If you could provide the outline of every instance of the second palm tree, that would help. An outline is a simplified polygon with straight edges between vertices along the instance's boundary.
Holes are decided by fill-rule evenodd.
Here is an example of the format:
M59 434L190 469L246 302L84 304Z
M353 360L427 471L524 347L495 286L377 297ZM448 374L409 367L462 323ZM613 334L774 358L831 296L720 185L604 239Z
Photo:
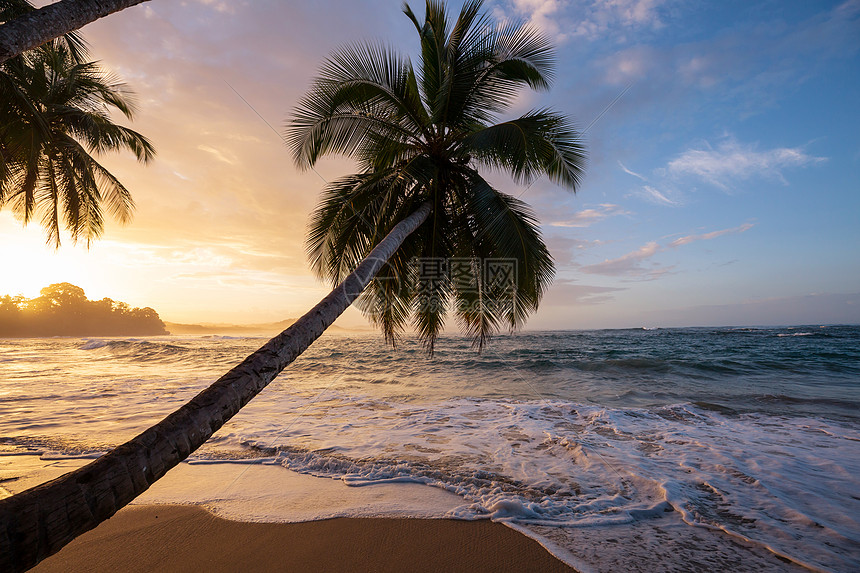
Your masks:
M286 135L298 166L308 168L326 154L342 154L357 160L362 171L330 183L312 217L307 245L315 273L337 285L394 225L424 202L433 206L427 221L406 241L356 302L392 343L410 321L431 353L449 308L479 349L490 335L504 327L516 330L535 309L554 274L553 260L541 237L534 213L525 203L494 188L477 170L481 167L507 172L521 184L545 174L554 182L575 191L583 174L585 155L579 136L563 116L546 109L537 110L500 122L497 116L511 106L522 87L548 89L555 59L550 41L528 25L494 25L481 12L482 0L467 1L455 22L449 21L443 2L428 0L423 23L407 5L404 10L419 34L421 53L418 69L406 58L379 44L358 44L339 49L326 61L312 87L294 113ZM495 277L487 261L507 263Z

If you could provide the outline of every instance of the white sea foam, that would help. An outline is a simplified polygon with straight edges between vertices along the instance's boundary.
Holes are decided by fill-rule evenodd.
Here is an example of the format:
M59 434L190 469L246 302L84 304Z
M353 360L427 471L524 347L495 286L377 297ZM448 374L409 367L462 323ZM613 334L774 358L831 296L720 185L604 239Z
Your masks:
M388 509L396 506L397 491L432 491L445 497L445 504L424 505L422 516L490 519L529 529L565 547L565 536L546 531L634 529L675 516L683 527L720 531L810 567L840 571L860 569L860 428L846 413L856 401L856 347L846 338L824 366L791 358L800 346L838 340L829 334L788 339L761 330L721 331L695 339L709 349L682 364L684 376L678 376L676 358L646 355L638 346L645 336L674 348L677 333L644 331L600 335L567 358L558 358L571 341L555 334L478 359L463 350L441 350L435 363L417 358L408 347L399 361L379 364L388 355L363 338L353 343L361 352L345 352L342 343L331 342L312 349L194 454L187 466L222 473L223 466L293 475L278 466L311 476L332 478L365 501L315 514L310 507L289 519L375 514L371 492L383 491ZM0 448L40 453L57 465L93 456L132 437L189 399L257 345L259 341L170 337L156 340L55 340L5 344L0 373ZM780 358L764 351L720 359L726 335L748 344L779 345ZM237 500L230 510L239 516L242 507L256 507L257 519L266 519L265 501L231 490L220 497ZM834 410L835 417L793 414L795 408ZM816 388L825 381L814 368L837 373L824 394ZM623 353L627 338L636 337L635 353ZM758 408L742 411L746 395ZM193 494L178 487L172 500ZM517 375L506 375L513 360ZM684 399L671 401L683 389Z
M95 451L75 453L52 451L46 451L40 453L40 459L48 461L83 459L96 459L104 455L105 451Z
M827 421L757 415L727 416L690 405L678 405L655 409L612 409L561 402L519 402L476 400L449 400L429 407L376 400L366 397L330 396L323 406L309 402L281 407L286 419L304 409L301 423L267 423L255 428L248 425L224 438L237 451L244 445L274 456L286 468L303 473L338 478L348 485L403 482L423 483L458 494L469 502L449 512L448 516L464 519L486 518L529 525L582 526L629 523L676 510L689 525L720 529L796 561L815 567L839 569L857 563L856 541L860 536L860 451L858 430Z
M79 348L81 350L91 350L105 347L109 344L109 340L95 339L86 340Z

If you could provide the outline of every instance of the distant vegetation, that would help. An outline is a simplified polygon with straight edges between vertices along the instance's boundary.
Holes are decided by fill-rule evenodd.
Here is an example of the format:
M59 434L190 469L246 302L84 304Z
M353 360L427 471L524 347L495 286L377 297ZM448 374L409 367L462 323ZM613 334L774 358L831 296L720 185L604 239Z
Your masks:
M131 308L128 304L107 298L96 301L88 300L83 289L69 283L57 283L41 289L41 296L31 299L20 296L0 296L0 337L90 336L136 336L168 334L157 312L151 308Z

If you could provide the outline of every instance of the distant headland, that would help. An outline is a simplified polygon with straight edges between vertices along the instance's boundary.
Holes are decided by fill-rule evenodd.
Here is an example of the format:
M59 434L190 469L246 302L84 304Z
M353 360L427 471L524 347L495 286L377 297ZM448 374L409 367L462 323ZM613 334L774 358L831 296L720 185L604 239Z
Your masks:
M83 289L70 283L57 283L42 289L39 297L28 299L20 295L14 296L7 295L0 297L0 337L101 336L144 336L168 334L164 323L153 308L133 308L125 303L106 298L97 301L88 300Z

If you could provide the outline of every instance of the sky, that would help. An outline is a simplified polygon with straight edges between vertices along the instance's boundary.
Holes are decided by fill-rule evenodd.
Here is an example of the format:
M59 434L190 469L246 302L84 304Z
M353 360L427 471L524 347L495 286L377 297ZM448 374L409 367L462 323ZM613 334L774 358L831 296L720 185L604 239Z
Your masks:
M590 157L584 183L574 195L542 178L524 186L494 174L491 181L534 207L558 272L528 330L641 327L860 323L860 0L814 2L787 0L696 2L685 0L498 0L485 3L495 19L529 21L555 41L558 64L552 89L522 94L509 116L547 105L571 117L582 133ZM193 0L152 0L83 27L94 58L136 91L139 108L131 127L150 137L159 152L153 164L143 167L129 154L104 155L101 160L131 191L137 204L134 220L125 227L109 221L103 237L88 249L67 239L54 251L36 223L24 228L7 209L0 211L0 294L35 296L44 285L66 281L83 287L90 299L108 297L156 309L165 321L256 324L300 316L329 291L311 274L304 250L305 225L325 183L353 170L349 159L326 159L313 171L297 171L281 138L288 116L326 56L341 45L366 40L381 41L415 58L417 37L398 0L292 2ZM351 308L337 324L348 327L366 325L359 312Z

